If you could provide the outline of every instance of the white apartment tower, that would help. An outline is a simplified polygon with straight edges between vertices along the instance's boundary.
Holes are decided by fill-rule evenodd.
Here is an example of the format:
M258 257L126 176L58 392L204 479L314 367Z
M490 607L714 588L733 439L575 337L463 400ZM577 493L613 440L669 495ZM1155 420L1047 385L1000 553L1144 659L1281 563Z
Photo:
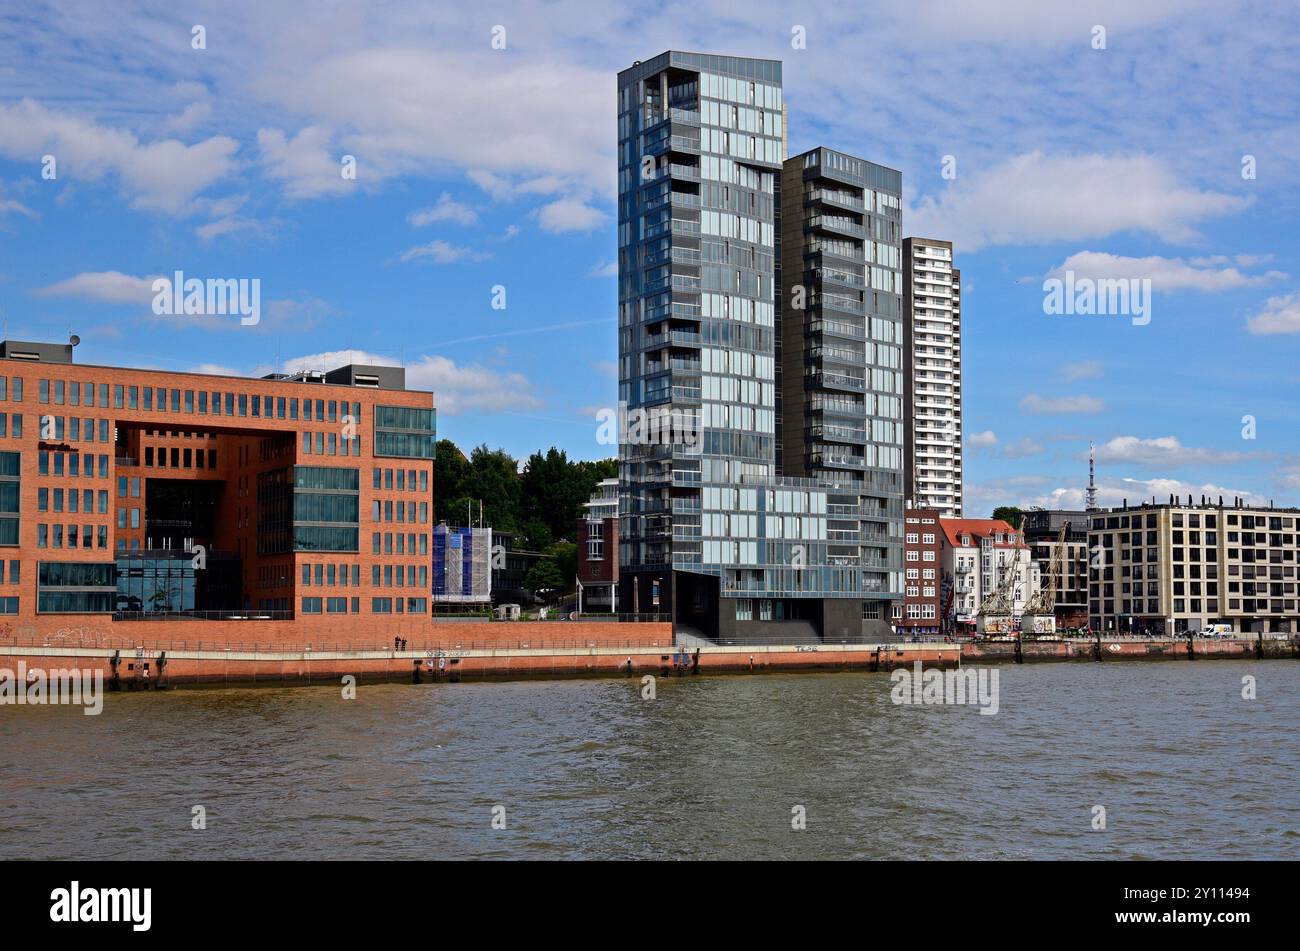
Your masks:
M953 266L953 246L949 241L909 236L903 242L904 306L903 310L905 399L908 431L905 458L905 488L911 507L937 510L943 518L960 518L963 514L963 469L960 271Z

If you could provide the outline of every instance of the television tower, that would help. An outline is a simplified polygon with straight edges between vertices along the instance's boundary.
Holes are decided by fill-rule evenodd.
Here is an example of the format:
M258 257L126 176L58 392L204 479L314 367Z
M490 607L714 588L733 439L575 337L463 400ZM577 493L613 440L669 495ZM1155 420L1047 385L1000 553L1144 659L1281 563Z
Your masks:
M1098 507L1097 500L1097 489L1095 483L1095 451L1093 442L1090 441L1089 460L1089 481L1086 493L1086 511L1096 511Z

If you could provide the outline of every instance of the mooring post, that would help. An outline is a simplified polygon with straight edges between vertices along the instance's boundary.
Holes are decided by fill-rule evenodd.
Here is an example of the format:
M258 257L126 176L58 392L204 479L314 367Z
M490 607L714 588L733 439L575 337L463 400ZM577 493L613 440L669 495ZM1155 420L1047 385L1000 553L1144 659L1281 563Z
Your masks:
M1022 644L1023 640L1023 631L1017 633L1015 640L1015 662L1023 665L1024 661Z
M110 659L111 675L110 690L117 691L121 689L119 672L120 654L120 650L114 652L114 654Z
M1196 656L1194 644L1194 631L1188 630L1187 635L1188 640L1187 647L1187 656L1189 660L1195 660Z
M421 662L418 658L413 661L413 671L412 680L413 684L421 684L421 673L420 666Z
M1262 632L1257 632L1257 637L1255 647L1255 655L1257 659L1262 659L1264 656L1264 651L1262 639Z

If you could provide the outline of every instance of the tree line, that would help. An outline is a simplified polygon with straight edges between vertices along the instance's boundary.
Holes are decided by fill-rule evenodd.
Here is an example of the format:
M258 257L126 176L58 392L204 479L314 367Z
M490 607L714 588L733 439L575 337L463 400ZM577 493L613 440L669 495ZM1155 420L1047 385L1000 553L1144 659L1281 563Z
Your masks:
M482 444L467 455L449 439L439 439L436 448L434 479L434 504L438 519L452 525L477 524L481 508L483 524L499 532L514 533L517 547L546 553L560 542L575 542L575 525L600 480L618 475L617 459L590 461L569 459L565 451L552 447L547 452L533 452L522 465L504 449L491 449ZM569 570L569 550L559 554L562 572Z

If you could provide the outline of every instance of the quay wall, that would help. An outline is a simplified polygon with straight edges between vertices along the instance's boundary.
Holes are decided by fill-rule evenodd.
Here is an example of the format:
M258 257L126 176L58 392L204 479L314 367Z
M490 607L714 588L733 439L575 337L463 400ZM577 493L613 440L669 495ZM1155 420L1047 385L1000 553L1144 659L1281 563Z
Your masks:
M623 646L454 647L399 650L202 650L178 648L156 650L81 646L0 646L0 667L17 672L22 661L28 668L102 670L106 683L113 683L113 656L118 656L116 672L121 689L153 689L160 685L265 683L286 684L337 684L344 675L356 676L358 682L413 682L606 676L686 676L698 673L757 673L796 670L887 670L920 662L928 667L958 665L961 649L955 644L921 644L809 646L799 645L705 646L685 652L659 645Z

